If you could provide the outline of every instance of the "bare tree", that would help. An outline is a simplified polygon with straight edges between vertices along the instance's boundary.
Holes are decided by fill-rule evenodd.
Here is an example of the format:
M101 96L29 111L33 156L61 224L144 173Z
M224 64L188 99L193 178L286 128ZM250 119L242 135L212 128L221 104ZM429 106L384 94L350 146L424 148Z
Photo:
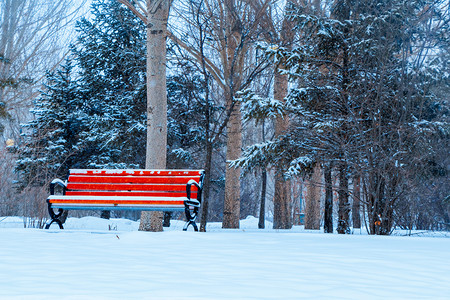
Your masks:
M227 142L226 149L226 158L227 164L225 180L225 195L223 228L238 228L240 212L240 168L229 168L227 163L240 157L242 144L242 128L240 104L235 98L236 93L246 87L258 73L262 66L250 61L248 56L259 15L251 10L248 1L236 0L217 1L213 0L199 1L204 16L202 20L208 22L208 26L204 27L204 34L209 37L210 43L206 49L204 44L200 49L196 43L198 39L193 32L186 32L187 26L173 26L170 38L178 45L187 51L192 57L202 64L222 91L226 108L224 120L220 127L226 127ZM174 9L182 24L196 25L188 16L192 10L188 7L193 2L189 0ZM264 9L270 1L266 0Z
M171 0L147 0L144 4L140 1L116 0L125 5L137 15L147 25L147 137L146 160L146 168L153 169L166 169L167 122L167 105L166 82L166 47L167 25ZM163 212L142 212L139 230L148 231L163 231L162 223L163 217Z
M0 0L0 7L0 107L0 111L4 111L11 121L6 123L6 134L12 138L17 139L19 135L19 124L27 118L32 99L38 94L38 88L44 79L46 70L52 69L58 64L68 51L67 46L70 42L70 32L74 29L72 24L79 14L86 1L64 0L47 1L41 0Z
M353 200L352 207L352 222L353 228L361 228L360 207L360 202L361 204L360 198L360 194L361 190L360 189L360 184L361 180L359 176L355 176L353 179L353 189L352 196Z
M15 162L17 158L15 151L16 147L21 145L21 124L30 118L29 110L35 97L39 94L38 90L45 78L46 71L56 68L68 52L68 45L70 44L75 21L84 10L86 1L66 0L56 0L52 1L42 0L0 0L0 157L0 192L1 196L0 205L0 214L7 215L12 214L16 215L33 216L43 219L45 206L42 200L47 192L46 187L27 187L25 192L18 193L13 182L18 179L14 172ZM7 148L3 148L6 142Z

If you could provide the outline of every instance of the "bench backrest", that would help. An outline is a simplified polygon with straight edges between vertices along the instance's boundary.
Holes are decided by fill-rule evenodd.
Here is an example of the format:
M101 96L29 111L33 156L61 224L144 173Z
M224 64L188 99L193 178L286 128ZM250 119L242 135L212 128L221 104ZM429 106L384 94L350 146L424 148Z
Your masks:
M66 195L69 196L145 196L154 197L186 197L186 185L190 179L200 183L204 170L142 170L138 169L122 170L107 170L85 169L71 169L68 177ZM192 184L191 198L197 199L197 188Z

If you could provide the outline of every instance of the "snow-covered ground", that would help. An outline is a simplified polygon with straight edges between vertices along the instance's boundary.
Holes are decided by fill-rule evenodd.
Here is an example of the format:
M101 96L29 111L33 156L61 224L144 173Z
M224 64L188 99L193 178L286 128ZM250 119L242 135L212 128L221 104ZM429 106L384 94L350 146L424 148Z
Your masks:
M251 218L241 221L241 230L223 230L218 223L209 224L208 233L182 232L183 222L173 220L171 228L159 233L138 232L138 222L121 219L105 220L92 217L69 218L63 230L24 229L22 218L0 218L0 299L384 299L450 299L450 239L447 234L424 234L412 236L367 236L364 232L351 235L325 234L296 227L291 230L275 230L269 229L257 230L257 219Z

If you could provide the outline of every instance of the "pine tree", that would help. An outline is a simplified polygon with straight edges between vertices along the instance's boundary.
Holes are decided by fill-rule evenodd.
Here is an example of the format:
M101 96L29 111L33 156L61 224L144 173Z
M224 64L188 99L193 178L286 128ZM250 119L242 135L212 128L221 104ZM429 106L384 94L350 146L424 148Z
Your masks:
M301 36L299 45L292 50L267 48L267 54L283 61L291 80L298 85L290 91L286 104L274 101L260 101L251 95L246 98L247 108L246 116L260 118L270 117L279 113L287 113L291 120L290 132L276 140L246 149L244 158L236 161L239 165L248 167L265 161L274 164L281 162L280 156L289 161L287 175L306 174L315 163L333 164L339 172L339 214L337 231L344 234L350 231L348 178L353 174L360 177L363 184L369 219L369 231L373 234L389 234L394 222L394 210L398 200L411 186L406 178L414 173L417 165L422 165L430 156L421 154L430 147L423 135L425 131L436 132L446 125L434 122L437 118L423 113L425 108L434 106L439 96L430 87L431 83L444 78L435 72L433 63L423 64L418 68L414 66L414 55L410 53L410 49L419 45L424 37L421 33L425 19L423 13L433 3L425 1L372 1L360 2L336 0L327 16L319 16L308 14L304 7L298 5L292 16L298 23L297 29Z
M35 116L34 120L25 125L26 146L22 148L17 168L22 174L22 185L31 184L44 185L56 177L64 178L70 168L145 168L146 120L146 75L145 42L146 28L134 14L115 0L98 0L92 4L93 20L82 19L77 25L78 43L72 47L72 54L67 62L57 71L49 74L41 96L35 102L32 112ZM198 156L190 153L200 151L196 145L204 139L201 127L203 105L194 98L202 94L202 82L197 75L185 76L196 73L191 70L173 68L181 74L173 74L168 81L168 129L168 151L170 168L190 167Z
M52 177L66 177L69 167L81 167L87 163L87 157L83 154L92 151L82 143L82 133L89 130L86 124L88 117L79 100L79 85L71 78L73 67L68 61L61 69L48 75L45 90L35 102L34 107L31 111L36 118L24 126L26 133L24 137L25 141L15 168L22 174L20 186L24 188L27 184L38 185L44 185Z
M96 150L90 157L89 167L130 168L145 167L145 140L146 107L145 80L146 76L145 61L145 27L131 12L116 1L102 0L92 4L92 12L95 16L92 21L84 19L78 23L77 29L79 33L78 44L72 48L77 64L80 68L79 75L80 86L89 116L89 131L85 133L84 138L86 144L96 144Z

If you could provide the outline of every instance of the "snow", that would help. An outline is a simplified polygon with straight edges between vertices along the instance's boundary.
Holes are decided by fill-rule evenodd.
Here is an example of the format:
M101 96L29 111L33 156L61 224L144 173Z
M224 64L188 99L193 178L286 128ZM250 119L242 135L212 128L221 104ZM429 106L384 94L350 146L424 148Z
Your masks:
M183 221L173 221L171 228L159 233L137 232L138 222L122 219L103 220L95 217L69 218L64 230L54 229L47 230L24 228L22 218L0 218L0 299L381 299L450 299L450 240L447 234L425 234L428 236L370 236L358 233L351 235L324 234L317 231L306 231L299 225L290 230L272 230L268 221L264 230L257 230L257 219L251 217L241 221L241 230L222 230L219 223L209 224L208 233L182 232Z

